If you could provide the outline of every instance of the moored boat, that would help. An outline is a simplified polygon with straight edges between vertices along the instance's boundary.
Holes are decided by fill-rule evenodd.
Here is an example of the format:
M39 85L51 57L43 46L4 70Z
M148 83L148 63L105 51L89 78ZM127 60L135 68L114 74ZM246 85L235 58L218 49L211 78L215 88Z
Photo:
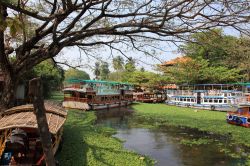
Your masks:
M164 93L156 92L155 93L151 92L135 92L134 94L133 92L134 99L135 101L145 103L161 103L165 101L165 95Z
M94 110L111 108L129 105L133 102L133 84L114 82L109 81L91 80L84 80L72 79L74 80L69 80L65 83L64 90L64 97L63 106L66 108L70 108L84 110Z
M195 85L183 85L178 87L178 89L170 90L166 89L167 99L166 103L170 105L184 106L198 108L216 110L226 111L234 107L236 108L238 104L248 102L247 98L244 94L244 93L238 85L230 84L199 84Z
M243 105L239 105L237 110L235 112L233 111L228 112L227 115L227 122L231 124L242 126L249 128L250 128L250 104L241 104Z
M33 105L29 104L16 107L14 107L3 112L0 119L0 152L1 160L0 158L1 165L9 165L13 164L20 165L41 165L44 161L44 156L41 142L40 137L38 131L38 127ZM63 129L63 125L65 121L67 116L67 112L63 108L45 103L46 115L49 128L49 132L51 133L53 155L59 149L62 137Z

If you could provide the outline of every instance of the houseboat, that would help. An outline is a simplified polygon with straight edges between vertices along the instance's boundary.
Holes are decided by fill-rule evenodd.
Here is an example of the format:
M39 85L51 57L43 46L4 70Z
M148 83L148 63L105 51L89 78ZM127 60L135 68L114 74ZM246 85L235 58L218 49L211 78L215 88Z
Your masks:
M133 84L114 82L109 81L91 80L84 80L72 79L74 80L69 80L65 82L64 88L63 90L64 92L64 96L63 107L84 110L94 110L111 108L129 105L133 102Z
M45 162L44 159L43 149L38 131L38 127L33 105L29 104L30 105L25 105L14 107L3 112L0 119L0 165L41 165ZM45 104L46 114L47 120L52 138L52 148L54 155L60 146L63 129L63 125L66 119L67 113L62 107L55 106L50 104Z
M241 87L231 84L198 84L193 86L187 85L183 85L178 87L178 89L172 90L173 89L170 90L166 89L167 98L166 103L172 105L202 108L206 109L217 110L227 110L230 108L234 107L236 108L238 104L243 103L248 103L247 98L244 94L244 92L239 88Z
M136 92L134 93L133 94L134 100L138 102L149 103L161 103L165 101L165 94L160 92Z
M239 105L239 106L236 112L234 112L232 111L227 113L227 122L231 124L237 125L245 127L250 128L250 104L242 104L244 105Z

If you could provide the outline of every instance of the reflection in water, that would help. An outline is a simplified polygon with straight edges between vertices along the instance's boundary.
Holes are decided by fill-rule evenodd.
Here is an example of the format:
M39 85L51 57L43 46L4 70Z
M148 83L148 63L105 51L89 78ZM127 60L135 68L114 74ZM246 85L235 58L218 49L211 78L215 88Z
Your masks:
M149 156L157 161L156 165L181 166L231 166L236 165L239 161L228 156L221 152L219 147L217 143L212 143L204 145L197 145L189 146L181 144L180 141L184 139L209 138L215 140L213 141L220 139L220 143L225 144L224 146L228 146L223 142L226 142L226 137L219 138L218 136L210 135L206 133L197 131L193 129L169 127L165 126L159 129L154 129L134 128L130 126L130 122L136 123L132 116L133 110L131 109L119 108L121 109L114 109L96 112L97 118L97 124L115 128L117 129L117 134L113 135L121 140L125 140L124 144L125 148L136 151L138 153Z

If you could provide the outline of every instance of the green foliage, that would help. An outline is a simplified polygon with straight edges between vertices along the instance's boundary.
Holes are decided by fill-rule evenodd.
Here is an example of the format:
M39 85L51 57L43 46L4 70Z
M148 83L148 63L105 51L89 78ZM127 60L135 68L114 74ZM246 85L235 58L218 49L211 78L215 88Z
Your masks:
M201 131L212 132L212 133L226 136L234 142L240 144L250 147L250 130L247 128L229 124L226 121L226 112L219 112L203 110L197 110L189 108L185 108L172 106L168 106L164 104L137 104L132 106L136 111L136 117L142 119L142 122L145 123L154 125L157 121L159 125L182 126L186 127L195 128Z
M180 62L172 66L168 67L162 67L161 69L164 73L172 78L171 82L181 84L186 83L190 84L203 83L221 83L236 82L242 78L240 74L240 70L238 69L231 69L227 67L223 66L211 66L209 65L209 61L204 59L200 57L197 57L197 58L189 60L188 62Z
M96 61L94 71L95 77L98 81L100 74L100 64L101 63L97 62Z
M83 71L76 69L71 68L66 71L65 72L65 80L72 79L78 79L89 80L90 78L89 74L84 71Z
M110 72L109 68L109 64L107 62L103 62L100 67L100 76L101 80L107 80L108 78L108 76Z
M204 145L208 144L213 140L204 138L200 138L198 139L182 139L180 142L180 144L187 145L187 146L200 145Z
M243 76L243 80L247 82L249 82L250 80L250 38L248 37L241 36L240 38L233 40L230 41L229 45L226 49L226 51L228 54L229 55L225 62L228 66L232 68L236 68L240 70Z
M192 58L196 64L187 64L187 66L180 66L180 73L175 73L181 76L175 79L182 83L224 83L241 81L242 79L249 82L250 76L250 47L249 43L250 39L246 37L242 37L238 38L231 36L225 35L222 30L218 29L214 29L194 34L191 40L194 42L188 42L181 46L181 52L187 56ZM178 72L178 65L175 70L174 68L172 72ZM183 74L186 79L180 79ZM201 71L195 71L198 64L198 69ZM193 65L194 69L190 69Z
M122 71L124 67L124 61L122 57L120 56L116 56L118 57L113 58L112 64L113 62L113 68L117 71Z
M123 79L125 74L127 74L123 71L117 71L110 73L108 77L110 81L111 79L111 81L124 82L122 81L128 82L128 81Z
M134 72L136 69L135 64L135 60L131 57L128 59L127 60L125 66L125 71L128 72Z
M98 126L94 126L95 121L96 117L94 112L82 112L75 110L69 110L67 120L64 126L64 143L61 151L56 157L59 161L59 163L65 166L73 166L92 165L96 166L109 165L120 166L118 165L128 166L153 165L153 161L146 157L144 160L140 160L140 156L133 152L128 151L123 148L122 141L111 136L115 133L115 129L104 127Z
M64 78L64 73L63 69L59 68L59 67L54 65L52 61L48 60L46 61L44 61L36 66L34 68L32 72L33 77L42 77L43 87L43 92L45 97L49 97L50 96L52 91L57 90L61 85Z
M228 38L224 38L223 31L220 29L213 29L205 32L195 33L192 37L191 41L192 40L194 42L189 42L182 46L181 50L188 56L195 59L195 58L200 57L203 59L208 60L210 66L217 66L223 64L223 62L228 55L225 50L225 48L227 44Z
M51 92L51 94L49 98L49 100L57 102L62 102L64 99L64 95L62 91L55 91Z
M9 18L6 20L7 26L8 26L10 30L9 32L12 37L17 37L15 36L19 33L22 33L23 27L21 22L19 18L17 17L12 17L14 18Z
M153 72L147 72L149 71L142 72L137 70L131 73L124 73L128 75L126 81L134 84L137 85L145 87L156 88L165 84L170 80L168 78L163 76L159 74L157 74Z

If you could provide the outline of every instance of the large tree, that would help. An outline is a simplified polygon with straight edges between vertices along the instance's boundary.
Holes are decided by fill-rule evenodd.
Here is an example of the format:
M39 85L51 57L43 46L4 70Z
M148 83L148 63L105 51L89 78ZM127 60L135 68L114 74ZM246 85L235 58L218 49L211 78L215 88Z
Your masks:
M182 0L178 1L174 0L132 0L130 1L124 0L41 0L1 0L0 3L0 67L6 75L3 96L0 102L7 106L11 106L19 79L34 66L47 59L55 57L63 48L77 46L88 54L92 49L96 50L97 47L106 46L111 49L121 51L117 47L122 46L121 48L126 49L133 46L136 50L145 52L142 47L155 44L154 48L159 42L166 41L176 42L188 39L185 36L191 33L217 26L231 26L245 33L249 33L245 25L249 20L249 0L200 1L196 0ZM21 31L17 31L19 26L23 27ZM20 23L13 25L13 20ZM12 22L12 24L6 24L6 22ZM9 60L14 56L14 60Z
M223 71L224 70L228 70L233 69L231 70L237 69L243 77L238 77L241 81L250 81L250 46L249 41L250 43L250 38L246 36L241 36L237 37L228 35L225 35L221 29L212 29L201 33L197 33L191 36L190 40L180 47L181 52L187 56L197 60L197 62L203 62L199 60L208 60L208 66L214 68L219 67L215 70L221 71L223 69L220 67L224 67ZM222 78L225 76L223 72L219 72ZM230 81L237 81L237 77L235 77L236 79ZM213 76L219 78L215 75L211 75Z

